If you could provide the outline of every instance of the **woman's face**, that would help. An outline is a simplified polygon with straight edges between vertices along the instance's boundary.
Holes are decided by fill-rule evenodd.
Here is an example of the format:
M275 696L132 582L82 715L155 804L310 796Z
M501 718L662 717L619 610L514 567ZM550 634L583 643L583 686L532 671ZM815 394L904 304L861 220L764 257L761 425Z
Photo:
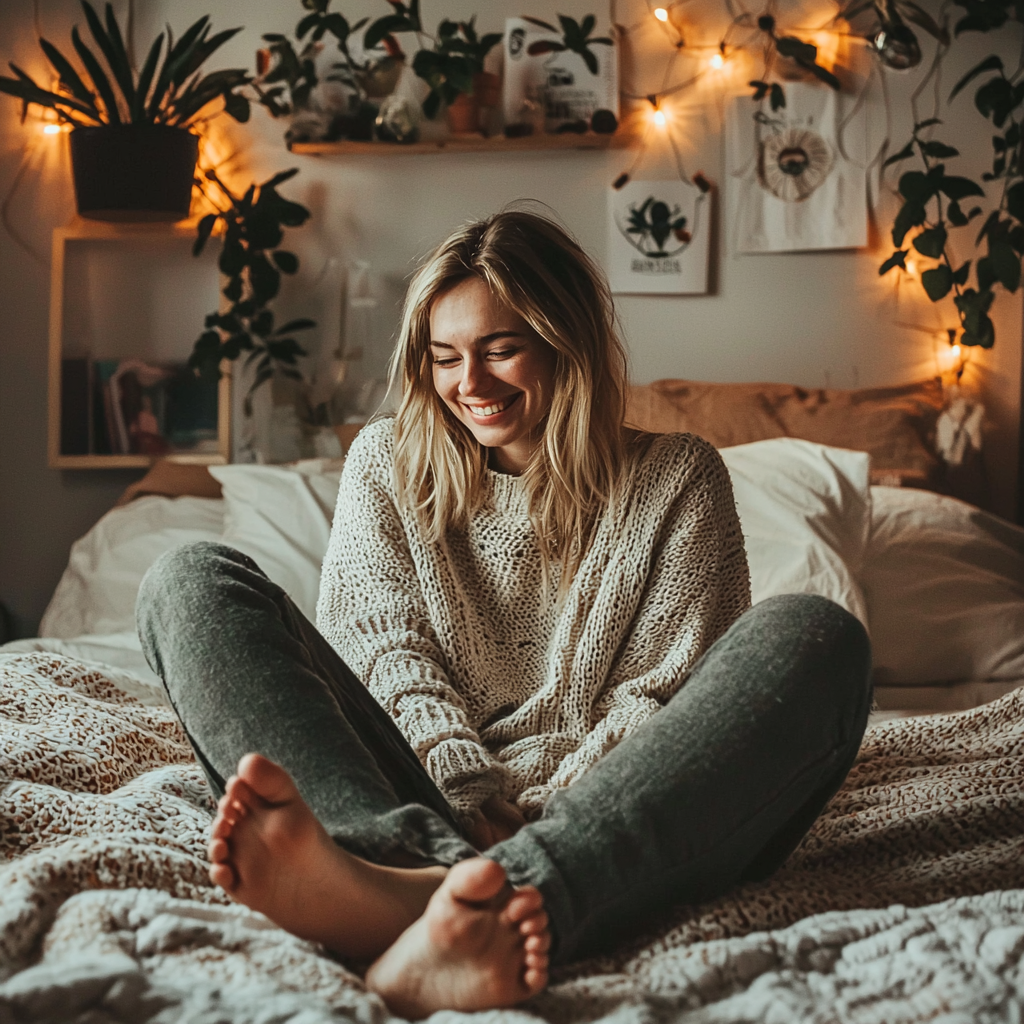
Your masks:
M523 472L541 436L538 427L551 408L557 352L535 332L519 314L500 303L483 280L469 276L436 299L430 309L430 351L433 363L433 383L439 396L482 446L489 448L491 466L509 473Z

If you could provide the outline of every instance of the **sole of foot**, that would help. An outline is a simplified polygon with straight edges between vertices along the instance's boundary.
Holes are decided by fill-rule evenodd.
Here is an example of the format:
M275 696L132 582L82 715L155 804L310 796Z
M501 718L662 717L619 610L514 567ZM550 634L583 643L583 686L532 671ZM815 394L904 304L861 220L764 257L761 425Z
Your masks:
M540 992L547 985L550 936L541 893L532 886L514 890L507 881L503 867L485 858L477 858L456 864L430 900L424 913L371 967L366 976L367 987L381 995L391 1012L417 1021L440 1009L473 1011L512 1006Z
M324 830L285 769L259 754L243 756L219 803L208 849L211 880L237 901L261 913L292 934L321 943L344 957L366 960L379 956L420 916L448 871L440 867L409 869L378 866L342 850Z

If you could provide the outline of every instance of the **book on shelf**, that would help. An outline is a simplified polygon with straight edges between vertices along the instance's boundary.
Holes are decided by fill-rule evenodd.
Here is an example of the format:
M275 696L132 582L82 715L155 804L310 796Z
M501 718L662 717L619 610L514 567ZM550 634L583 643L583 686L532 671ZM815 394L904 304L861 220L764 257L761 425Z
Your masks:
M154 363L136 359L95 359L78 357L63 359L61 375L61 453L65 455L92 454L131 454L162 455L174 452L214 453L218 443L218 382L197 378L185 364Z

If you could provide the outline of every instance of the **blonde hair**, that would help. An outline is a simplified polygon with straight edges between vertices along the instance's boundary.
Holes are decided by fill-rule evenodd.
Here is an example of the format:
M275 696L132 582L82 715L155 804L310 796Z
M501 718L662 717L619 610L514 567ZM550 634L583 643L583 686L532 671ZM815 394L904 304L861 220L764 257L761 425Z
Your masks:
M552 559L563 566L559 591L564 594L587 550L598 518L617 496L624 465L623 419L626 358L615 328L613 304L605 278L577 242L551 220L525 211L505 211L457 230L436 249L414 276L407 294L400 337L391 365L391 385L402 392L395 423L394 478L398 502L417 516L429 542L441 542L449 528L466 523L482 496L488 453L444 404L433 385L429 316L434 301L471 275L483 280L497 299L520 315L556 353L553 395L540 442L522 475L529 498L530 517L540 540L546 568Z

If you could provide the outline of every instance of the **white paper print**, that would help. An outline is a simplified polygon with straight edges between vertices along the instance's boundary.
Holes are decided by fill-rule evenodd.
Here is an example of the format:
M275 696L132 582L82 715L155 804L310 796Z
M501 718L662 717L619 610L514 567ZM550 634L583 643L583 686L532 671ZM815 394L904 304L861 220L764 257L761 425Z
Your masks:
M863 108L844 125L845 110L855 101L820 84L787 83L783 86L787 102L785 108L772 112L769 102L756 103L748 96L736 97L730 105L726 141L726 163L729 180L731 233L735 252L748 253L854 248L867 245L866 132Z
M619 190L608 190L608 272L612 292L619 294L706 294L708 286L709 225L711 195L680 179L668 180L631 181Z

